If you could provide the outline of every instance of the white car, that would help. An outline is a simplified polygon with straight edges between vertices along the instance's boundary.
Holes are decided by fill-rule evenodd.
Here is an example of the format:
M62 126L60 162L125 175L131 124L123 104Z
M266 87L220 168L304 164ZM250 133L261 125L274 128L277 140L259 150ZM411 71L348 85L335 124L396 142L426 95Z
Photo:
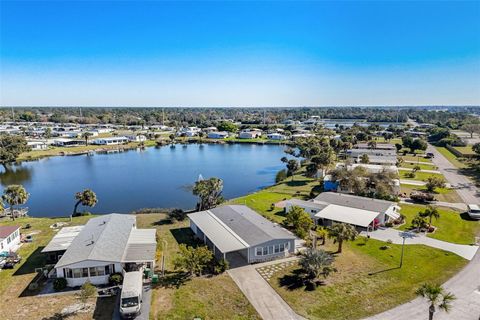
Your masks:
M470 204L466 207L468 207L468 213L470 217L470 218L475 219L480 219L480 205L476 204Z

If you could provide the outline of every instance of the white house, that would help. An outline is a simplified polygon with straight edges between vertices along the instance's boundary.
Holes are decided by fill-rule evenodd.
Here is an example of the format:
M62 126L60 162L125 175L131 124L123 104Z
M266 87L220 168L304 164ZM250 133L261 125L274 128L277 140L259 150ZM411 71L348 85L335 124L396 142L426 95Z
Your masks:
M87 223L78 233L73 240L66 238L67 247L55 266L56 276L65 278L69 287L79 287L88 280L95 285L108 284L109 274L138 270L143 266L154 269L156 246L156 229L136 229L136 216L125 214L109 214L90 219ZM59 241L55 237L52 241Z
M145 142L147 139L145 135L127 135L126 137L129 141L134 142Z
M49 147L48 146L46 142L47 141L28 141L27 144L31 149L32 150L37 151L41 150L45 150Z
M124 144L129 142L129 140L127 137L123 136L118 136L120 137L112 137L100 138L93 140L93 144L100 145L115 145Z
M214 132L210 132L207 134L207 138L212 139L224 139L228 137L229 135L229 133L228 132L220 131L216 131Z
M258 138L262 136L262 131L255 129L247 129L242 131L241 131L238 136L241 139L253 139Z
M53 140L53 145L63 147L71 147L83 145L85 144L85 141L81 140L70 139L64 138L58 138Z
M400 207L394 202L357 196L331 192L323 192L313 199L309 201L295 199L291 199L286 201L285 211L288 212L292 206L298 206L304 209L311 217L317 225L328 226L335 222L351 224L362 230L366 230L383 225L387 222L394 220L400 217L399 211Z
M21 237L20 236L20 226L0 226L0 252L5 252L16 251L18 247L20 244Z
M271 140L286 140L286 136L282 134L278 133L269 133L268 135L267 133L267 138Z

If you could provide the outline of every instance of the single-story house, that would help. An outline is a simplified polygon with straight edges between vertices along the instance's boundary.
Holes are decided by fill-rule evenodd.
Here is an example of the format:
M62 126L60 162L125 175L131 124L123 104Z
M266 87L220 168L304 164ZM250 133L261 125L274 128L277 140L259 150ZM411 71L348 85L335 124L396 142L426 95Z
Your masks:
M383 225L387 222L392 221L400 217L399 210L397 203L389 201L369 198L345 194L330 192L323 192L313 199L308 201L296 199L291 199L286 201L285 211L288 212L292 206L298 206L304 209L311 217L314 221L316 225L329 226L333 223L346 223L354 225L360 230L368 230Z
M73 287L80 286L88 280L93 284L98 285L107 284L110 274L127 271L138 270L142 265L154 269L156 246L156 229L136 229L136 216L125 214L109 214L90 219L72 240L68 239L63 242L66 248L65 252L54 266L57 277L66 278L68 286ZM54 237L52 245L48 244L46 248L58 249L59 239Z
M285 140L287 139L285 135L278 133L269 133L268 135L267 133L267 138L271 140Z
M253 129L252 130L248 129L240 132L238 136L241 139L251 139L260 138L262 135L262 131Z
M357 149L365 149L384 150L392 150L396 151L396 148L394 144L384 143L377 143L374 148L372 148L367 144L369 143L358 143L352 148Z
M365 154L369 156L396 156L396 148L395 150L373 149L363 149L357 148L359 149L351 149L347 150L346 154L351 157L354 158L358 158Z
M127 135L126 137L129 141L134 142L145 142L147 139L145 135Z
M212 139L224 139L228 137L229 135L229 133L224 131L212 131L207 134L207 138Z
M371 164L356 163L352 164L346 165L347 170L353 170L358 167L360 167L364 168L367 172L372 173L378 173L386 171L387 172L391 172L397 174L398 174L398 167L394 165L383 165ZM335 168L343 168L345 167L345 163L338 163Z
M21 226L0 226L0 252L5 252L16 251L21 242L20 231Z
M112 137L100 138L93 140L93 142L91 143L98 145L115 145L124 144L129 142L129 140L127 137L123 136L118 136L120 137Z
M44 150L48 149L48 145L47 145L46 141L28 141L27 144L31 149L35 151Z
M84 140L80 140L63 138L57 138L53 140L53 145L61 147L71 147L85 145L85 141Z
M248 207L243 205L225 205L213 209L189 214L190 223L190 227L196 236L201 240L213 251L215 256L220 259L225 259L231 263L238 264L252 263L266 261L284 257L295 252L295 236L281 226L266 219Z

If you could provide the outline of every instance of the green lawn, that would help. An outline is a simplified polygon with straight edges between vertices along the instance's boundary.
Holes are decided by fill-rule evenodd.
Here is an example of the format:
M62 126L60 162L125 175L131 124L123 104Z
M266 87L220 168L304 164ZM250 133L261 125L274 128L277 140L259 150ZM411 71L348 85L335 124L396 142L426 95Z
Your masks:
M188 220L181 222L169 223L165 214L159 213L152 214L141 214L137 215L138 228L156 228L158 239L158 260L165 252L166 262L166 278L162 283L153 289L150 319L192 319L197 316L206 319L260 319L257 313L230 277L226 274L210 277L197 277L185 279L173 270L173 259L181 242L190 245L194 245L193 234L189 228ZM160 272L161 265L158 261L156 272Z
M271 220L277 222L282 222L284 218L283 209L277 208L272 209L272 205L280 201L292 198L310 199L310 192L319 185L318 181L298 175L294 175L293 179L290 177L280 183L257 192L245 196L230 200L229 203L246 205Z
M437 167L434 165L430 164L426 164L421 162L417 164L418 163L408 163L404 162L402 163L401 163L400 167L405 168L412 169L416 166L419 166L421 170L437 170Z
M459 151L460 152L464 155L473 155L477 154L473 151L472 146L461 147L455 146L457 147L453 147L454 149Z
M454 189L442 188L436 188L434 195L436 200L444 202L457 203L459 203L464 202L463 201L458 194ZM418 191L426 191L426 187L425 186L419 187L421 186L415 186L411 185L401 184L401 193L406 193L408 197L409 196L411 192Z
M447 149L444 147L435 147L438 151L450 161L455 167L460 168L466 168L467 166L462 162L452 153Z
M412 180L425 181L426 181L428 177L434 176L439 177L443 177L443 175L439 174L430 173L419 171L416 172L415 177L410 177L407 175L411 172L409 171L401 170L400 172L399 170L400 179Z
M318 286L315 291L309 291L299 282L295 272L299 269L296 265L287 268L275 273L269 281L272 286L295 311L306 318L327 320L332 319L358 319L379 313L415 298L415 289L425 282L435 282L442 283L459 271L468 262L462 258L454 254L420 245L409 245L405 247L404 263L402 269L398 269L401 245L390 244L386 250L380 249L385 243L371 239L366 242L362 238L352 243L345 244L343 253L337 255L334 265L338 270L327 279L325 285ZM326 249L334 249L330 243Z
M442 208L438 208L440 214L440 218L431 222L437 228L435 232L431 234L428 234L429 237L458 244L471 244L475 242L475 236L480 236L480 222L475 220L468 219L468 214L459 212L452 209ZM406 223L400 226L398 229L405 230L411 227L411 222L418 212L422 211L427 207L422 205L413 205L401 204L401 213L406 216Z
M413 161L418 162L431 163L431 160L420 156L404 155L406 156L399 156L405 161Z

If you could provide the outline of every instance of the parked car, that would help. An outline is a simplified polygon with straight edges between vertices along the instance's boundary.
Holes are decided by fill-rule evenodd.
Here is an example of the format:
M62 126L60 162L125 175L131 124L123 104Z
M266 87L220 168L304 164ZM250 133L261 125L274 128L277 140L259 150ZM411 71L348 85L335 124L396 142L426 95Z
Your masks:
M15 263L11 261L7 261L3 266L2 269L13 269L15 265Z
M434 158L434 154L429 152L428 154L427 152L425 158Z
M475 219L480 219L480 205L476 204L470 204L466 207L468 207L468 213L470 217L470 218Z

